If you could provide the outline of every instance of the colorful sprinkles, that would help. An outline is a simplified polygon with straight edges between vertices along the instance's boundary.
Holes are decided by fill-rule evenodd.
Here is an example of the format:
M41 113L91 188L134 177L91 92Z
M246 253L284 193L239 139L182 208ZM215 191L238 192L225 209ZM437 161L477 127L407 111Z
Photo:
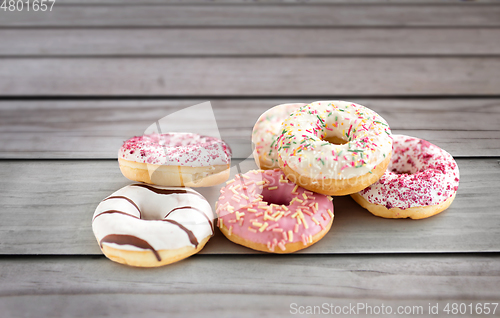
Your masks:
M277 153L276 142L281 130L281 125L284 119L286 119L293 111L306 104L300 103L292 103L290 104L281 104L270 109L261 115L254 126L252 133L252 142L254 145L254 157L258 166L263 169L273 169L279 167L277 157Z
M321 101L302 106L285 119L282 125L281 133L277 140L278 158L282 161L284 166L288 166L299 174L308 176L314 179L346 179L365 174L372 170L391 153L392 143L390 128L382 117L368 108L357 104L341 101ZM335 144L327 141L332 138L338 140L343 140L345 144Z

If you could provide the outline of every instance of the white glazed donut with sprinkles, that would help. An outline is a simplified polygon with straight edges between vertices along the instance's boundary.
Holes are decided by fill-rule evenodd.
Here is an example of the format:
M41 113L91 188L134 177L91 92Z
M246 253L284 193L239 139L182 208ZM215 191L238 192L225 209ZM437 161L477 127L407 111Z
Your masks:
M300 107L307 104L302 103L290 103L286 104L281 104L271 108L262 114L257 121L253 128L252 135L252 142L255 147L253 154L257 165L262 169L272 169L279 168L276 144L277 138L280 132L282 122L294 111Z
M393 147L393 155L387 171L378 181L358 193L351 195L358 203L375 215L387 218L406 218L419 219L426 218L441 212L449 207L455 198L459 182L459 171L458 166L452 156L442 149L424 140L404 135L393 135L394 142Z
M283 122L281 134L278 139L278 155L279 165L289 179L309 190L328 195L344 195L358 192L376 181L385 172L391 156L392 148L391 131L386 121L379 115L373 111L361 105L344 101L318 101L302 107L295 111Z

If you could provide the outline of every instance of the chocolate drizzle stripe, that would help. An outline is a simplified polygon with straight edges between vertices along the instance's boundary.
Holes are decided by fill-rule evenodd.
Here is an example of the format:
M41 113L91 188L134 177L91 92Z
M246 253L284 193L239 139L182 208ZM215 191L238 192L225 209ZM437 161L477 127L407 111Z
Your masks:
M110 234L101 239L100 244L101 250L104 243L113 243L121 245L130 245L135 246L139 248L151 250L154 254L157 260L161 262L161 258L158 252L146 241L131 235L114 234Z
M144 184L133 184L130 186L135 186L145 188L149 190L158 194L168 195L173 194L182 194L187 193L187 191L183 189L161 189L157 188Z
M98 217L104 214L112 214L116 213L117 214L121 214L126 215L137 219L141 219L140 218L134 215L132 215L128 213L122 211L116 210L108 210L106 211L100 212L100 213L95 216L94 215L93 221Z
M123 196L111 196L103 200L104 201L111 199L123 199L127 201L133 205L137 210L139 213L140 217L142 217L142 213L141 211L134 201L127 197Z
M214 234L214 230L213 223L207 215L201 210L195 207L189 206L181 206L183 207L178 207L173 209L166 214L164 218L164 219L168 217L171 213L177 210L184 209L191 209L196 211L203 215L211 226L212 234Z
M204 199L205 199L201 194L183 189L162 189L156 188L152 186L144 184L133 184L130 186L135 186L145 188L155 193L164 195L177 194L190 194L197 195Z
M163 221L171 223L177 226L184 231L185 231L188 236L191 243L192 244L197 248L198 244L199 244L197 239L192 232L181 224L173 220L164 219Z

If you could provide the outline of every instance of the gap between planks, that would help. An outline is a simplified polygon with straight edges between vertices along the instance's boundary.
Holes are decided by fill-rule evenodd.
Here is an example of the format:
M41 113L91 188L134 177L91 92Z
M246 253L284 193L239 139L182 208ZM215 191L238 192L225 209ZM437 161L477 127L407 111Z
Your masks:
M101 255L100 250L91 230L91 220L95 208L102 199L131 182L122 176L116 162L106 160L36 161L2 161L0 163L0 179L10 181L0 184L0 204L3 208L0 212L0 254L36 254ZM403 253L489 252L500 252L500 218L494 198L500 189L500 165L498 159L457 159L461 176L457 197L451 207L437 216L422 220L389 220L376 217L360 207L348 196L335 198L335 220L331 230L320 242L298 253L310 254ZM201 252L211 254L250 254L256 252L232 243L218 233ZM220 186L197 189L213 206L219 195ZM232 176L239 170L245 172L256 167L253 158L245 161L233 161Z
M4 316L11 317L30 316L43 317L68 316L89 317L112 316L129 317L202 316L233 317L237 311L239 317L255 317L257 313L274 317L289 316L293 303L302 306L320 306L324 305L349 306L357 302L372 306L411 306L422 307L422 314L427 313L430 304L444 308L446 303L477 302L499 302L500 268L497 255L472 255L338 256L334 257L286 255L242 256L206 256L196 255L183 261L159 268L149 269L132 268L114 263L103 258L95 259L74 258L26 260L18 259L2 260L2 273L0 289L0 304Z
M56 259L41 257L36 261L19 259L2 260L3 273L0 297L10 295L46 295L65 293L79 295L90 294L188 294L197 291L201 293L222 293L276 295L306 295L312 297L347 297L351 298L375 297L384 300L447 297L483 300L497 296L500 292L496 287L500 279L500 264L496 255L353 255L345 256L262 255L218 256L195 255L180 262L158 268L143 269L124 266L105 259L63 258ZM468 282L473 285L468 288L459 287Z
M117 152L123 141L135 135L142 135L147 127L156 121L177 111L201 103L203 99L163 100L108 100L0 101L0 158L93 158L97 159L116 158ZM482 156L500 156L500 136L498 128L500 124L500 99L380 99L348 98L376 111L388 121L394 133L400 133L425 139L445 149L457 157ZM314 99L257 99L211 99L212 109L221 137L231 145L235 158L248 158L251 152L251 133L253 126L261 114L274 105L289 102L310 102ZM168 127L170 131L190 131L206 126L204 118L190 117L183 121L177 121Z
M56 5L53 11L42 14L33 11L9 12L0 12L0 28L22 27L36 28L45 27L208 27L226 27L230 26L251 27L361 27L426 27L430 26L441 27L499 27L500 6L493 4L454 4L432 5L410 4L400 5L386 4L364 5L326 4L307 5L309 4L291 5L272 4L268 5L139 5L64 5L60 6Z

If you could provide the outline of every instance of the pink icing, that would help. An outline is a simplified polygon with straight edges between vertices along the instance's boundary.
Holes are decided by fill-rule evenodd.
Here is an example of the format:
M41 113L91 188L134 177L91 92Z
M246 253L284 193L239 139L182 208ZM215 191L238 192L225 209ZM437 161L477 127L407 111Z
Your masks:
M450 154L438 147L424 140L402 135L393 135L393 154L387 170L383 176L374 184L359 192L366 200L374 204L382 205L389 209L394 207L405 209L413 207L437 205L449 198L457 192L459 181L459 172L457 164Z
M168 133L166 134L154 134L134 137L126 141L119 151L119 158L142 163L162 165L176 165L197 167L229 164L231 157L231 151L228 145L223 141L217 138L189 133Z
M286 243L303 242L305 246L312 242L312 237L328 226L332 222L334 208L330 197L308 191L286 179L284 173L278 169L273 170L254 170L242 175L237 175L234 180L229 181L221 191L216 212L224 227L231 228L231 233L253 242L266 244L270 251L284 247ZM293 238L290 239L289 231L291 231Z

